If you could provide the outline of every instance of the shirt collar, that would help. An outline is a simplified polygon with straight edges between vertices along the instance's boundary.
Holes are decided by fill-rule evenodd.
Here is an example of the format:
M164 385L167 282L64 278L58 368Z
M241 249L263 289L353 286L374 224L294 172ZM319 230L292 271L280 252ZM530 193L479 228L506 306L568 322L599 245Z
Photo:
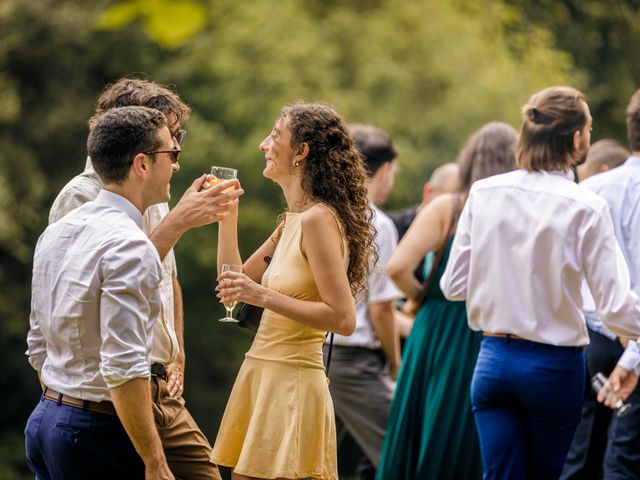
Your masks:
M571 181L575 181L575 175L572 169L567 169L569 170L549 170L545 172L550 174L561 176Z
M636 156L631 156L626 160L624 164L628 166L640 166L640 157Z
M138 209L136 208L134 204L124 197L118 194L102 189L99 193L95 200L95 204L110 206L122 211L126 214L137 224L141 230L143 226L142 221L142 215Z
M89 156L87 156L85 166L84 173L94 173L95 171L92 164L91 159Z

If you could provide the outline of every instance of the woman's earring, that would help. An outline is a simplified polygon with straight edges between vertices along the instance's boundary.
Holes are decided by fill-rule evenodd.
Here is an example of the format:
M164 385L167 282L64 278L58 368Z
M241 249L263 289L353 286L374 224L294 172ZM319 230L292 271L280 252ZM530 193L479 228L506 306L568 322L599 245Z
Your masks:
M298 168L296 167L298 167L300 163L299 161L295 161L294 163L294 167Z

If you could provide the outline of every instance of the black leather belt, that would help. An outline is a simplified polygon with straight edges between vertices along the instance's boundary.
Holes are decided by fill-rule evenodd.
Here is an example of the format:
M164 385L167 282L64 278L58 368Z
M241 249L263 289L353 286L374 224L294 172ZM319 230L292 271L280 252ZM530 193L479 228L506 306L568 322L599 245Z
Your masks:
M159 363L152 363L150 371L152 376L156 376L164 380L165 381L167 381L166 369L165 369L164 365L163 365Z

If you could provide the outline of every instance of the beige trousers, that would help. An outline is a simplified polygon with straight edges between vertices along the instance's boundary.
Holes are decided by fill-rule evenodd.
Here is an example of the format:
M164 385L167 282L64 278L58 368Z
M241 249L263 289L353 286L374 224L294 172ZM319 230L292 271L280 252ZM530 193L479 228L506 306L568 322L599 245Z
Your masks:
M201 431L192 417L185 407L185 403L183 397L173 398L169 396L166 383L161 377L151 376L151 388L154 417L169 467L177 480L222 480L217 466L210 461L211 447L207 439Z

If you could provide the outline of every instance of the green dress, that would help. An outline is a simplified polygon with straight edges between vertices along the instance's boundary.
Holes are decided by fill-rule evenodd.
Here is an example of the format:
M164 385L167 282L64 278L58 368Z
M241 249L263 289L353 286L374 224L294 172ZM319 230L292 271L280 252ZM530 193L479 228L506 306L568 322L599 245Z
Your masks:
M472 331L468 326L464 302L452 302L445 299L438 285L447 262L453 236L446 243L442 258L430 287L426 301L419 311L404 350L402 364L392 405L377 475L378 480L441 479L482 479L482 467L479 445L470 403L470 386L477 356L480 347L481 333Z

